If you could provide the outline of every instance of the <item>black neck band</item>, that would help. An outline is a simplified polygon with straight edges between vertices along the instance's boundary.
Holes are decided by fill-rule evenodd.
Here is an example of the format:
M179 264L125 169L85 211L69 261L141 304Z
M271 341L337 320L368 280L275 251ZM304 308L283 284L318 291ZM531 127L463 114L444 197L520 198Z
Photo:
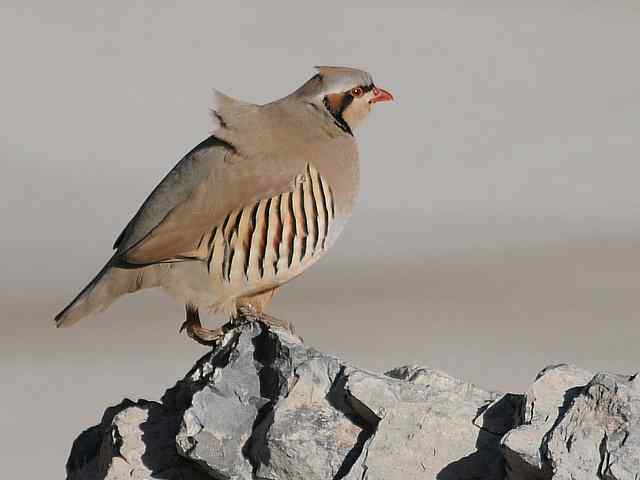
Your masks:
M342 130L348 134L353 136L353 132L343 117L342 114L349 105L353 100L353 96L346 94L343 99L340 108L336 113L332 111L327 97L324 97L323 102L326 109L331 115L334 119L334 123Z

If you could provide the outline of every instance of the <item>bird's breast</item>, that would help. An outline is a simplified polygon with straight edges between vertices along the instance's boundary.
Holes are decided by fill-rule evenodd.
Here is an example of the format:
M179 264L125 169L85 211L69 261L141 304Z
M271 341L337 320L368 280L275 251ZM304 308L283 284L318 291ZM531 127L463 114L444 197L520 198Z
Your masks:
M238 296L275 287L298 275L321 257L329 248L342 224L337 208L335 192L325 177L310 163L292 182L291 190L244 207L228 214L221 225L214 227L206 239L208 247L207 268L215 283L234 296Z

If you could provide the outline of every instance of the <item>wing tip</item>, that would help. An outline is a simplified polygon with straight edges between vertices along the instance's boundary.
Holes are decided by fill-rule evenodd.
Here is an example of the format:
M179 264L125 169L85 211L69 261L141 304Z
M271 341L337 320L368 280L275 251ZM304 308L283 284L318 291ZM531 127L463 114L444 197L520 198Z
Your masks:
M67 318L67 312L68 312L71 305L70 305L60 312L53 318L53 322L56 328L61 328L66 326L65 321Z

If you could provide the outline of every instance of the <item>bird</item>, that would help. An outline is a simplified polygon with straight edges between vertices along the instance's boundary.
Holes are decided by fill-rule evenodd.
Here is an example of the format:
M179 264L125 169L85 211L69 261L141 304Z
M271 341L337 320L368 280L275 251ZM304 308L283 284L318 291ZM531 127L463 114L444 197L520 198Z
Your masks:
M316 74L290 94L276 101L259 105L235 99L215 90L211 114L214 125L211 134L184 156L149 195L115 241L113 255L95 277L54 319L58 327L73 325L83 318L104 310L120 297L143 289L161 287L176 301L185 306L186 318L180 329L199 342L208 345L219 340L240 317L261 321L269 326L289 326L288 322L268 315L265 310L278 288L298 276L323 257L339 236L353 211L359 189L360 164L354 132L369 114L374 104L395 99L390 92L376 86L368 72L351 67L319 66ZM230 324L213 329L202 326L200 310L230 315Z

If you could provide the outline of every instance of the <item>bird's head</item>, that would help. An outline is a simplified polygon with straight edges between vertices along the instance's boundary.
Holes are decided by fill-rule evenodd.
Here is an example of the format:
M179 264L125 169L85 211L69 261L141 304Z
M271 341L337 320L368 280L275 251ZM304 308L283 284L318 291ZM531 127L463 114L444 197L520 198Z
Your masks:
M322 66L317 67L318 73L301 87L296 93L305 101L320 109L324 109L340 129L349 134L360 125L370 112L374 103L393 100L391 93L375 85L369 73L354 68Z

